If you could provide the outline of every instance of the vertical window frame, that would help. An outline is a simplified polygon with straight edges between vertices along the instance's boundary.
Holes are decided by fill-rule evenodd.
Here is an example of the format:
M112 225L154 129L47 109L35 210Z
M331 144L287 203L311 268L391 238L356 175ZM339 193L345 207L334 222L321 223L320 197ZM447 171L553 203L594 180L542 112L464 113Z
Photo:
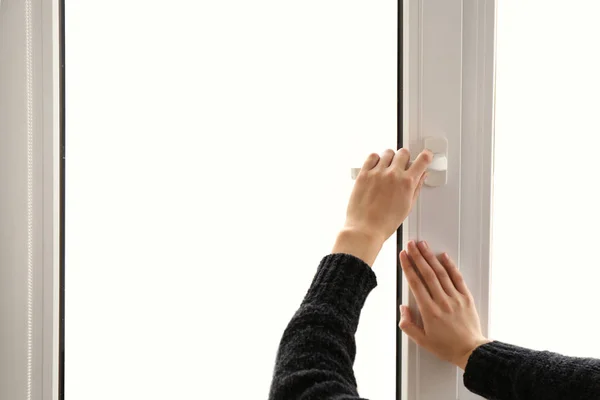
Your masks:
M3 183L11 205L19 204L19 207L2 207L3 212L27 222L24 235L23 226L5 225L8 235L2 237L10 250L6 255L8 262L2 266L13 278L10 289L11 301L4 305L8 321L4 321L7 338L5 345L12 345L13 357L5 357L3 367L13 372L6 377L11 381L0 389L0 397L46 400L58 400L59 311L60 217L60 107L60 63L59 0L29 0L25 2L3 0L0 4L0 19L11 22L3 26L8 34L5 49L13 62L11 67L4 70L9 83L6 87L12 98L6 109L8 130L1 133L10 145L4 148L10 164L8 179ZM27 200L21 197L26 185ZM28 71L22 77L22 66ZM23 175L25 165L28 173ZM24 243L28 251L23 251Z
M427 240L437 252L446 252L456 261L474 297L485 335L488 329L491 229L491 209L493 162L496 0L406 0L403 5L403 92L402 96L404 141L414 153L421 149L424 136L445 137L448 141L448 183L442 187L425 189L402 229L402 248L411 240ZM451 392L460 400L480 398L463 387L461 370L436 358L403 335L399 355L402 359L400 381L402 400L435 400L448 397ZM414 296L409 291L407 281L402 279L402 302L416 312L417 308Z

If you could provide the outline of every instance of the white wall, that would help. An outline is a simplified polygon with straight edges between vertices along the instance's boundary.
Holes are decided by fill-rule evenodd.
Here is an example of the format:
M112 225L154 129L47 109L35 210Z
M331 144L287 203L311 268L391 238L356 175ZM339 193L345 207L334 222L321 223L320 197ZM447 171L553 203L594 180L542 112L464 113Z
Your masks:
M67 102L66 325L66 397L76 399L263 398L267 396L277 348L283 329L301 302L321 258L330 252L337 231L342 225L351 188L350 167L360 165L369 152L396 146L397 118L397 4L396 0L283 2L274 0L205 2L113 0L101 3L89 1L67 2L66 17ZM395 242L389 241L375 266L380 285L368 300L359 330L356 370L361 396L387 400L395 394L396 280Z

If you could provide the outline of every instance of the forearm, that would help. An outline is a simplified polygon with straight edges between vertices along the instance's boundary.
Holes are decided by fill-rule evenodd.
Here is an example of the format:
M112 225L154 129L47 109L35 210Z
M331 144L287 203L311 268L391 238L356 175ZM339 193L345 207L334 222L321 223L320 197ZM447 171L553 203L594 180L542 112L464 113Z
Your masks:
M600 398L600 360L585 358L566 357L558 354L546 351L536 351L495 341L481 346L475 350L469 359L464 376L464 382L466 387L473 392L491 400L530 400L595 399Z
M330 254L322 260L305 299L285 330L279 347L270 395L271 400L289 400L303 397L325 399L334 398L359 399L353 369L356 349L354 335L356 331L362 307L369 293L376 285L376 278L370 267L361 260L349 254Z
M343 253L352 255L362 260L368 265L372 267L377 256L382 247L384 240L354 229L343 229L337 236L332 252L333 254L338 253Z

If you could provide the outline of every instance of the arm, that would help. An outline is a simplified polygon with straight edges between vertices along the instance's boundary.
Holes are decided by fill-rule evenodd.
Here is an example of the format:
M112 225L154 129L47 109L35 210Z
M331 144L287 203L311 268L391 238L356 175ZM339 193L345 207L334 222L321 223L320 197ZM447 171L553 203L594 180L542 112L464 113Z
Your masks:
M402 149L396 153L389 149L380 156L373 154L366 160L357 179L348 206L346 222L336 241L331 254L323 258L311 285L302 303L285 330L279 346L269 399L274 400L312 399L359 400L353 366L356 350L354 337L358 324L361 310L369 293L376 285L376 278L371 268L382 245L397 229L408 214L423 182L427 165L431 162L431 153L424 151L408 169L409 152Z
M471 391L488 399L499 400L511 399L520 400L526 400L599 399L600 395L600 360L588 358L567 357L547 351L536 351L495 341L479 347L473 352L468 361L463 379L466 387Z
M359 399L353 369L356 348L354 335L356 331L361 309L369 293L376 285L375 275L369 266L353 255L337 253L324 257L319 266L311 286L303 302L284 332L279 348L270 395L270 399L284 400L301 398L312 399Z
M408 249L400 254L401 264L422 316L423 326L416 325L409 309L405 306L401 306L400 328L419 345L432 352L441 359L452 363L465 371L463 378L465 386L474 393L491 400L553 400L600 399L600 360L566 357L546 351L535 351L487 339L481 333L480 323L472 296L455 264L446 254L436 257L424 242L417 243L409 242Z

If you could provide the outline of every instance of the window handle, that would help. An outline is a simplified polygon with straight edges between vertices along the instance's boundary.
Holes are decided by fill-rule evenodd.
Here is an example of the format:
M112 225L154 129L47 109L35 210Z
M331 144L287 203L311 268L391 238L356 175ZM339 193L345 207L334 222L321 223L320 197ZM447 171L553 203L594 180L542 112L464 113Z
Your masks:
M428 172L428 176L424 183L426 185L432 187L443 186L447 181L448 160L447 141L444 137L426 137L423 141L423 147L433 151L433 159L427 170ZM362 168L351 168L351 178L356 179ZM411 165L412 161L408 163Z
M446 156L447 155L438 153L433 155L433 159L427 170L430 172L432 171L436 172L440 172L447 171L447 163L448 161Z

